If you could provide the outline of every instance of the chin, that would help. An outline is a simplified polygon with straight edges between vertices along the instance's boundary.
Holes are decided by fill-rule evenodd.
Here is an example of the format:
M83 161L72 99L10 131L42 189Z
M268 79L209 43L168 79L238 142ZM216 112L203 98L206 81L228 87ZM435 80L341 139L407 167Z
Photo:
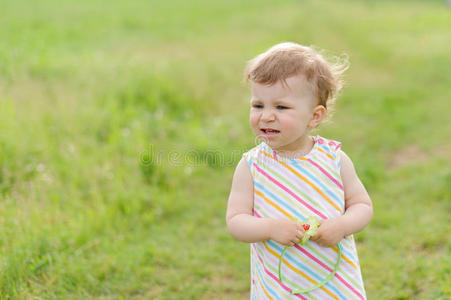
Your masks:
M267 142L266 140L266 144L270 146L272 149L276 150L282 146L281 144L275 141L268 140Z

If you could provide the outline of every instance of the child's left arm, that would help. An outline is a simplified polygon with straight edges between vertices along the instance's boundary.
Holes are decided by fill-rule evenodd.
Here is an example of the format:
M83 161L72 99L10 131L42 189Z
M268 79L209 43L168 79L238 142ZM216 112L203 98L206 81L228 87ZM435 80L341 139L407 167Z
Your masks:
M358 176L351 160L342 150L339 150L341 157L341 168L340 172L344 189L345 205L345 213L339 217L334 219L321 220L321 225L318 229L317 234L310 239L323 246L332 246L338 243L345 236L361 231L370 221L373 215L373 208L371 200L366 190Z

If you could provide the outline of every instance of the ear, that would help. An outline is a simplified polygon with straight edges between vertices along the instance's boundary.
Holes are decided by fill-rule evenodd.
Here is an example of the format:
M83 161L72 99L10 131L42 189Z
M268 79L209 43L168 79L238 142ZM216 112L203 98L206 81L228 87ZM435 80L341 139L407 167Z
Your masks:
M326 114L326 108L322 105L318 105L313 109L312 118L308 125L311 128L316 128L323 120Z

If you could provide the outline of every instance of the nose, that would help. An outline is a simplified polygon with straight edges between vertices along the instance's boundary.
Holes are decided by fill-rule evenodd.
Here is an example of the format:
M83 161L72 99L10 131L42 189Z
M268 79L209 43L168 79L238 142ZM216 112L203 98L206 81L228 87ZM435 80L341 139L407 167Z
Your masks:
M261 115L261 120L265 122L274 121L275 119L275 115L272 109L264 109Z

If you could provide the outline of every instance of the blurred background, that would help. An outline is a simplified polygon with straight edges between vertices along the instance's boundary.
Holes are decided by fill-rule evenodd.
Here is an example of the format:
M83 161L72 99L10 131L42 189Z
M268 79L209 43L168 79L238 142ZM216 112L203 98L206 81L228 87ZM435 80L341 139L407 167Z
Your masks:
M341 141L374 202L374 218L366 229L355 235L368 299L449 299L451 295L451 221L451 123L451 10L446 1L263 1L96 1L17 1L1 1L0 8L0 287L1 299L248 299L250 286L249 245L233 239L226 230L225 215L232 175L242 153L256 144L248 123L250 90L241 80L246 61L279 42L290 41L318 47L332 56L348 55L351 65L331 123L322 125L315 134Z

